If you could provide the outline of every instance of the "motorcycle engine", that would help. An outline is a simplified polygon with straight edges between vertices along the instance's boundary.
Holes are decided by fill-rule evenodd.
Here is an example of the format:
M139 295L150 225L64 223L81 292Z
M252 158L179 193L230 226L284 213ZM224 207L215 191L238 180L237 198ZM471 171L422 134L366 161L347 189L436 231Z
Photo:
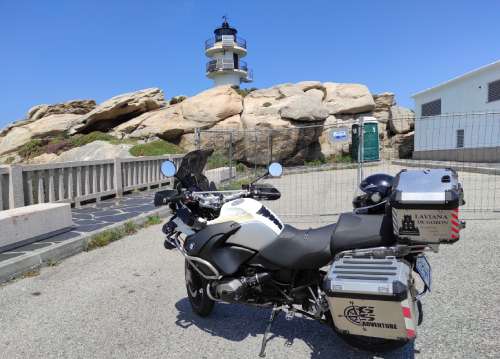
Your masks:
M215 288L218 298L224 301L229 302L236 302L240 301L245 298L249 291L249 290L258 288L272 277L269 273L259 273L252 276L242 277L223 280L218 283Z

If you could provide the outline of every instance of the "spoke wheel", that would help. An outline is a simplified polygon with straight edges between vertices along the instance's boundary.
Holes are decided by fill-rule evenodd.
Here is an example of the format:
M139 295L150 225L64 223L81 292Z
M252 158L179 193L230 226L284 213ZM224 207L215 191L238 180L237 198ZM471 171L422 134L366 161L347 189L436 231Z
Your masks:
M197 271L190 265L188 261L185 261L185 275L186 287L189 300L192 308L195 313L203 317L207 316L213 311L214 301L210 299L206 292L208 281L201 277Z

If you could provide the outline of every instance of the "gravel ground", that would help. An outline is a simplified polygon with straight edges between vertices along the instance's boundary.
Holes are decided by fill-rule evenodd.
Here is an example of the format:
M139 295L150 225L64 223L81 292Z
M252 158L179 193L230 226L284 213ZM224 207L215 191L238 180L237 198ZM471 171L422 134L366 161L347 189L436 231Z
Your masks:
M269 311L234 305L217 304L211 317L204 319L192 315L186 296L183 278L183 261L177 253L163 249L160 226L152 226L106 247L72 257L53 267L43 269L41 275L12 282L0 287L0 358L257 358L261 339ZM424 299L424 325L419 328L416 346L382 356L388 358L474 358L498 357L500 324L500 285L498 280L500 243L497 239L500 221L472 221L463 233L463 239L457 244L442 248L441 253L430 255L434 271L433 293ZM371 358L369 354L353 350L345 344L328 328L308 319L298 318L288 322L281 316L274 324L267 351L267 358Z

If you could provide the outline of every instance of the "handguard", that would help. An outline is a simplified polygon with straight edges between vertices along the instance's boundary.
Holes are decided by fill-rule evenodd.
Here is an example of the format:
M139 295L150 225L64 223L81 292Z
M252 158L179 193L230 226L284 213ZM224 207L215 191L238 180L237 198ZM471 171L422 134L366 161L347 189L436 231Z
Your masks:
M176 190L164 190L155 193L154 201L154 205L157 207L169 204L170 203L182 199L182 194L181 194Z

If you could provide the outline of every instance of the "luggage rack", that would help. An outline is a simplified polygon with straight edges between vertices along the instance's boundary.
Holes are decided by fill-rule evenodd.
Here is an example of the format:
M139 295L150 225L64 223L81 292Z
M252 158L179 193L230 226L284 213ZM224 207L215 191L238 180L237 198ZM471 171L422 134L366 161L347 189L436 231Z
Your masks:
M348 250L340 252L335 256L334 260L338 259L345 256L351 256L354 258L365 258L369 257L374 258L381 258L392 257L401 258L406 256L410 254L416 254L426 252L431 252L438 253L439 249L439 244L405 245L400 244L390 247L378 247L363 249L358 249Z

